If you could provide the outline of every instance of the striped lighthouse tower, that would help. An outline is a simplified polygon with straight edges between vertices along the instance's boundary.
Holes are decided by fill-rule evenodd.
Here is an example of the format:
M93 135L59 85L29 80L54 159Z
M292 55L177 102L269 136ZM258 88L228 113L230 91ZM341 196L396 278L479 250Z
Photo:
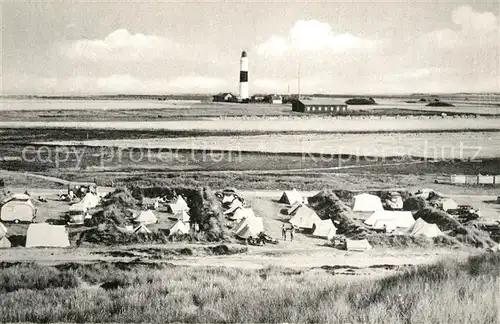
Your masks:
M240 64L240 78L239 91L240 99L243 101L248 101L249 97L248 80L248 61L247 54L244 50L241 55Z

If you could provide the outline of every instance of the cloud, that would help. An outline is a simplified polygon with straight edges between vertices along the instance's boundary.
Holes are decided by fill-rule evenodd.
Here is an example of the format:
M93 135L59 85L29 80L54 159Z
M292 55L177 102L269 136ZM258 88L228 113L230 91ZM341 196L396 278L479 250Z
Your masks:
M262 43L257 46L256 51L258 55L266 56L268 55L275 56L279 56L284 55L287 49L287 46L285 38L279 36L273 35L266 41Z
M60 48L63 54L72 59L81 59L95 61L118 61L123 62L164 58L171 51L177 51L179 46L174 41L158 36L139 34L131 34L127 29L119 29L112 32L103 39L96 39L92 40L86 39L78 40L61 45Z
M273 35L266 41L258 45L256 50L259 55L266 56L279 56L291 51L298 53L316 52L329 53L345 53L360 50L370 50L375 49L378 45L376 41L362 38L353 35L349 33L334 33L331 26L327 23L316 20L298 20L290 29L288 35L284 37L277 35Z
M498 28L497 18L494 14L490 12L486 12L480 13L473 10L471 6L461 6L453 11L452 16L452 21L457 25L461 26L463 30L469 30L488 33L496 31Z

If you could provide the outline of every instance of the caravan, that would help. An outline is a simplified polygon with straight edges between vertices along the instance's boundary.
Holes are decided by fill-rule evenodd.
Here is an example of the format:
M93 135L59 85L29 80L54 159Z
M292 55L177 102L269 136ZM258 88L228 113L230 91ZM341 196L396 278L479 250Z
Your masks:
M22 222L33 222L36 214L36 209L32 203L30 199L24 200L11 199L2 206L0 210L0 219L5 222L13 222L17 223Z

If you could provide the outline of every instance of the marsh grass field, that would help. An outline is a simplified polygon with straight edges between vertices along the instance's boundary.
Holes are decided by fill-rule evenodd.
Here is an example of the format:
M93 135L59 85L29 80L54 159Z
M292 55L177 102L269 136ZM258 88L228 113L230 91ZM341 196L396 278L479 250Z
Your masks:
M116 263L63 264L48 266L26 263L9 264L3 263L0 272L0 322L146 322L151 323L180 322L241 323L245 322L264 323L308 322L325 323L498 323L499 315L500 253L470 256L467 260L447 259L431 265L419 265L382 279L365 279L347 282L324 270L295 270L278 267L269 267L256 271L228 268L179 267L166 264Z

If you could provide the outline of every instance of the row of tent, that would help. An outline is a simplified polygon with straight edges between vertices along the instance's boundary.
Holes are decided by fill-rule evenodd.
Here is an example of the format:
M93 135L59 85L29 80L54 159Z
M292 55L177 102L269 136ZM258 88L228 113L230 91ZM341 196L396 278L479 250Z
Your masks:
M288 210L287 213L292 216L289 221L294 227L309 230L314 230L312 235L330 240L335 236L337 230L333 223L331 219L327 219L323 220L318 216L314 210L303 204L299 202L295 202Z
M353 211L364 212L371 212L384 209L381 199L378 196L364 193L354 196L352 208ZM289 191L284 191L279 201L281 203L292 205L296 208L302 204L307 202L296 189Z
M365 224L370 226L375 229L385 229L386 232L395 235L411 235L415 236L420 235L431 238L442 235L443 234L436 224L430 224L420 218L415 221L411 212L407 211L385 211L375 211L370 217L364 221Z

